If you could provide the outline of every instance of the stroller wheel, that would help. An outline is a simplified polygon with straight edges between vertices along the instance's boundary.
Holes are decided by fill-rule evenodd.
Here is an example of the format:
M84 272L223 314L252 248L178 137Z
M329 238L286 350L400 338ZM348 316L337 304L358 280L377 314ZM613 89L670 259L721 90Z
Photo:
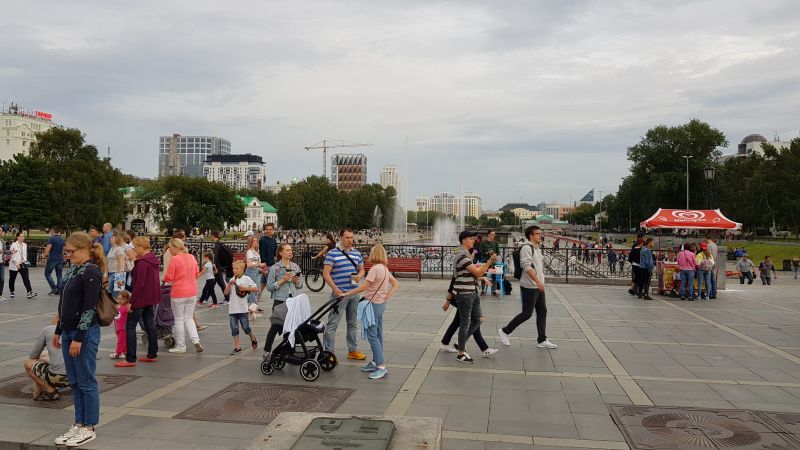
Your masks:
M319 377L321 373L321 367L319 363L315 360L311 359L306 359L300 366L300 372L301 376L305 381L312 382L316 381Z
M170 336L168 336L164 338L164 343L167 348L174 348L176 343L174 337Z
M266 375L270 375L273 373L274 369L273 365L268 361L263 361L260 367L262 374Z
M322 351L317 357L317 361L318 361L323 371L330 371L334 369L337 365L338 361L336 357L332 352L326 351Z
M285 367L285 362L283 359L279 358L273 361L273 366L274 364L275 369L280 370Z

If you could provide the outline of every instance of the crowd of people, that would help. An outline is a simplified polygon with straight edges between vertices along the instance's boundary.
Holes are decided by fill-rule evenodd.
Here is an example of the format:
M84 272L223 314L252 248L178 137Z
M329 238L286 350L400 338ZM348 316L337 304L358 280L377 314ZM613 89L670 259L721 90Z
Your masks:
M197 354L204 351L199 332L205 327L195 320L195 309L206 304L213 310L227 305L233 347L230 355L243 353L240 331L249 337L252 350L258 350L258 340L251 323L264 317L260 300L265 290L271 301L269 323L263 347L263 360L269 362L275 341L284 331L280 318L288 300L302 295L304 287L299 266L294 261L293 246L268 223L259 234L249 235L242 260L220 240L221 234L212 230L213 250L202 255L200 263L189 251L184 232L173 233L159 261L148 238L105 226L71 234L65 241L53 226L45 250L45 277L53 295L59 295L57 312L50 325L43 328L24 367L34 386L33 395L35 401L59 401L62 389L71 388L75 406L74 423L55 440L56 444L77 447L95 439L99 413L100 397L95 370L101 331L96 309L102 289L117 300L119 313L113 322L117 340L115 351L110 355L117 368L133 367L138 363L158 363L157 307L167 302L174 319L170 332L176 344L167 351L179 354L192 347ZM387 251L380 243L372 246L366 258L354 245L355 233L347 227L335 235L325 234L326 244L315 257L322 261L322 275L339 307L331 309L324 328L323 349L335 354L336 331L345 317L347 359L365 362L360 368L372 380L383 378L389 373L385 357L383 319L391 299L401 286L388 267ZM487 344L481 330L484 318L480 297L504 288L486 277L498 262L500 248L491 229L483 238L467 229L458 235L459 245L453 256L453 271L442 309L457 308L457 313L442 337L440 351L454 353L458 362L474 363L466 345L471 336L485 358L499 352ZM496 332L500 344L510 345L510 335L535 315L538 349L557 349L547 336L543 231L532 225L524 230L524 238L518 247L521 311ZM716 244L710 237L701 243L684 243L673 256L678 265L681 300L716 298ZM655 255L653 239L639 236L625 259L634 267L629 293L649 300L649 285L657 259L672 260L673 254ZM25 236L20 234L3 253L11 272L10 287L13 299L15 278L21 277L31 299L37 294L31 290ZM737 262L742 282L753 283L754 265L744 253ZM762 283L769 285L776 271L768 256L758 267ZM137 354L137 328L148 337L141 356ZM358 326L369 346L370 356L359 350ZM571 244L576 257L589 258L586 246ZM616 267L617 252L607 247L608 263ZM794 258L794 270L797 277L800 258ZM0 270L0 296L2 292L4 270ZM218 299L215 288L223 293Z

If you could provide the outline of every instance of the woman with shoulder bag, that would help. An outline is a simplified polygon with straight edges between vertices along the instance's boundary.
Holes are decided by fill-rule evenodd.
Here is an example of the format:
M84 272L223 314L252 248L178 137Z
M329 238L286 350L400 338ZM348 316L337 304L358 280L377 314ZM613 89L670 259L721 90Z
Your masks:
M365 291L365 297L361 299L370 303L358 307L367 309L371 307L374 315L374 322L370 323L362 321L363 333L368 338L373 355L373 360L360 368L363 372L369 372L369 379L379 379L385 376L388 372L386 368L383 352L383 339L382 320L386 307L386 303L399 288L399 283L387 268L387 255L383 246L378 244L371 249L368 259L373 265L368 272L363 284L356 288L342 294L343 298L355 295ZM369 316L369 312L366 312L365 316Z
M9 283L9 288L11 293L10 298L15 298L15 284L17 273L21 275L25 287L27 291L27 298L29 299L37 296L38 294L32 291L28 270L30 263L28 260L28 249L23 232L16 233L16 241L10 246L11 258L9 262L9 270L10 274Z
M94 428L99 421L100 398L96 372L97 353L101 334L96 309L102 287L103 274L106 269L102 245L93 244L91 238L83 232L76 232L69 236L65 245L65 253L72 265L65 273L58 308L58 321L53 339L53 347L62 348L67 376L71 387L74 403L74 424L64 433L55 439L55 444L76 447L96 439Z
M273 311L291 297L296 297L303 286L302 280L300 278L301 269L296 263L292 262L293 253L291 244L282 243L278 245L276 255L278 262L271 266L268 274L266 288L270 291L273 302ZM267 335L264 348L264 361L268 360L271 352L275 337L283 331L283 324L272 323Z

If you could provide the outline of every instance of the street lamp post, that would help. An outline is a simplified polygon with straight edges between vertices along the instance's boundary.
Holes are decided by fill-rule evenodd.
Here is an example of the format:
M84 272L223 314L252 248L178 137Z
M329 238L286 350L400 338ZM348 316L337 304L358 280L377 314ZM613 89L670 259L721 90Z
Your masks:
M686 208L688 211L689 207L689 159L693 157L690 155L685 155L682 157L686 159Z
M711 209L711 203L712 187L715 176L716 169L712 166L707 166L704 170L704 177L707 182L707 199L708 209Z

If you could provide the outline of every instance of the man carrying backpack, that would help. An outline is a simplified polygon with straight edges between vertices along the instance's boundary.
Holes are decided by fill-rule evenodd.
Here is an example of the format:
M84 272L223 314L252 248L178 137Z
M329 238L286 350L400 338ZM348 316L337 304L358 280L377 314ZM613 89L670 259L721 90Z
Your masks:
M537 331L538 335L537 340L539 348L556 349L557 345L550 342L546 336L546 320L547 310L545 302L545 292L543 262L543 257L541 249L542 235L541 229L534 225L526 228L524 232L528 242L522 245L519 251L518 264L515 256L515 268L514 277L520 280L520 287L522 302L522 311L504 327L499 329L498 333L501 341L504 345L510 345L509 336L519 325L530 319L535 308Z

